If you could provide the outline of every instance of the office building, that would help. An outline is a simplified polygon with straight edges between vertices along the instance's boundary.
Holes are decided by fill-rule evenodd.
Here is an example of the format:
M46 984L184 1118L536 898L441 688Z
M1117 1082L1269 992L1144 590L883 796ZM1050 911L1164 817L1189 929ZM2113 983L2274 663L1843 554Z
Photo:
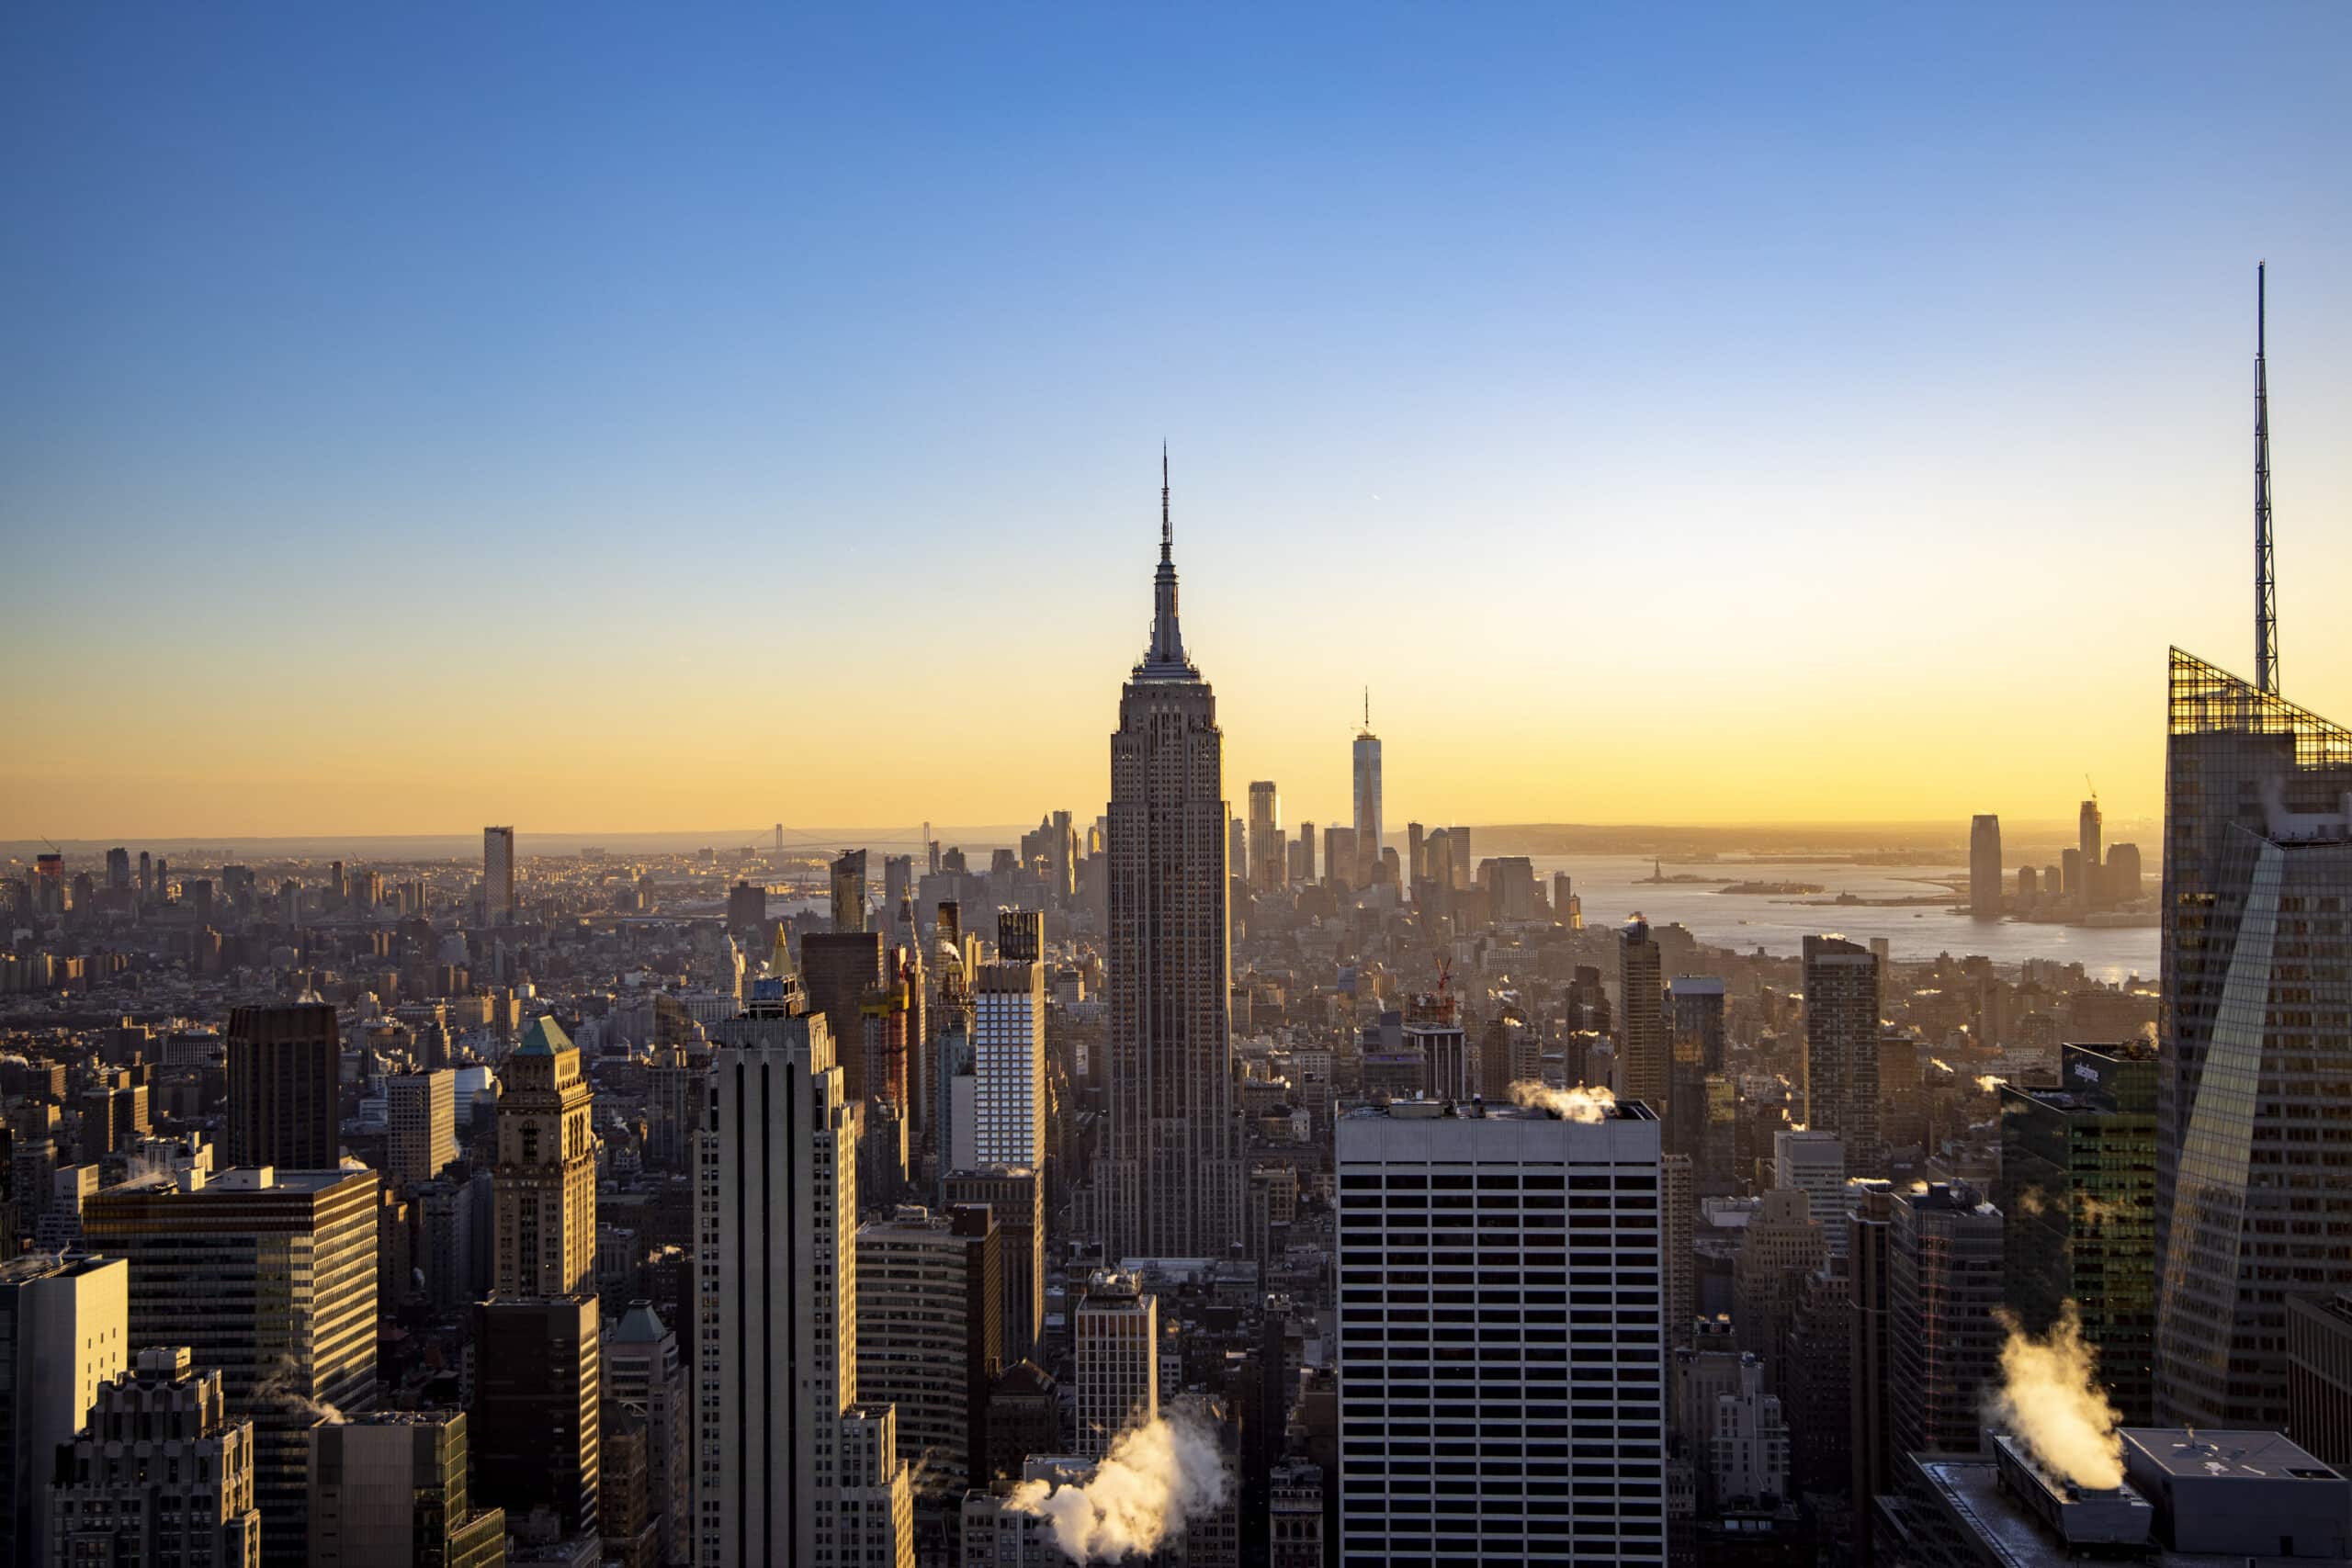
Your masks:
M1623 1095L1643 1101L1662 1118L1668 1113L1670 1085L1669 1059L1660 951L1645 921L1636 915L1621 929L1619 936L1622 1018L1618 1033L1619 1065Z
M1998 1210L1965 1186L1935 1183L1923 1190L1893 1193L1887 1266L1888 1420L1894 1452L1974 1452L1978 1446L1984 1384L1997 1376L1998 1354L2006 1335L1995 1314L2003 1302L2003 1219Z
M1235 1143L1229 1032L1230 950L1223 838L1228 813L1222 797L1222 742L1212 689L1185 654L1181 637L1167 491L1164 484L1161 555L1155 580L1155 613L1150 647L1122 689L1118 728L1111 739L1112 797L1109 806L1109 1120L1107 1150L1097 1167L1098 1226L1109 1258L1135 1256L1223 1256L1242 1231L1243 1175Z
M1559 1120L1545 1111L1487 1106L1483 1115L1441 1115L1437 1107L1400 1105L1343 1116L1335 1129L1340 1209L1339 1416L1340 1435L1339 1560L1342 1564L1402 1562L1664 1564L1666 1558L1664 1327L1660 1299L1660 1129L1648 1107L1624 1100L1595 1121ZM1438 1300L1475 1290L1477 1306Z
M2102 813L2096 798L2082 801L2078 813L2079 861L2081 869L2080 903L2085 909L2098 909L2105 905L2102 877L2104 860L2102 842Z
M1734 1317L1739 1348L1766 1361L1777 1393L1783 1374L1781 1344L1795 1316L1808 1279L1826 1266L1828 1240L1815 1217L1809 1195L1796 1189L1774 1187L1759 1194L1757 1211L1748 1217L1734 1268Z
M1719 976L1677 976L1668 984L1669 1050L1675 1059L1696 1059L1703 1075L1719 1075L1724 1071L1725 1032L1725 986Z
M891 1409L860 1404L856 1371L857 1195L854 1115L823 1015L799 1012L782 981L758 981L743 1015L718 1025L705 1136L698 1141L695 1371L696 1562L705 1568L911 1567L910 1478L898 1457Z
M1003 1360L1001 1260L996 1224L985 1205L938 1213L907 1205L888 1220L865 1224L857 1233L858 1301L855 1327L858 1385L863 1400L895 1406L899 1455L914 1467L917 1507L959 1499L967 1486L985 1482L987 1400Z
M1046 1146L1046 993L1043 964L1035 959L981 964L972 979L974 1147L970 1166L1043 1168Z
M866 851L860 849L845 851L831 864L831 931L836 933L862 933L867 931L868 901L866 880Z
M468 1417L461 1411L437 1410L373 1413L322 1426L311 1432L311 1561L314 1568L504 1568L506 1517L503 1508L478 1506L470 1485Z
M592 1294L512 1297L497 1294L473 1306L471 1346L473 1397L468 1414L477 1498L481 1505L503 1509L510 1519L519 1520L539 1510L550 1515L564 1540L584 1543L601 1533L601 1344L598 1298Z
M1280 799L1274 781L1252 781L1249 790L1249 876L1252 891L1263 893L1280 891L1287 880L1287 845L1281 821Z
M650 1301L639 1300L604 1331L600 1371L605 1410L617 1405L643 1413L647 1427L648 1466L647 1487L652 1508L658 1513L657 1556L665 1563L691 1558L691 1409L685 1368L676 1335L664 1325Z
M1100 1459L1124 1431L1157 1418L1159 1408L1159 1374L1160 1351L1157 1296L1142 1290L1136 1275L1100 1269L1091 1275L1074 1315L1077 1410L1077 1430L1071 1451L1081 1457Z
M456 1158L455 1110L456 1072L446 1068L416 1074L393 1076L385 1080L388 1135L386 1179L393 1187L406 1187L433 1180Z
M1698 1507L1710 1514L1789 1496L1792 1451L1781 1399L1769 1391L1764 1361L1752 1354L1720 1348L1678 1351L1675 1359L1676 1423L1693 1458L1699 1487Z
M493 1290L509 1297L564 1297L594 1291L596 1177L591 1119L592 1095L574 1043L550 1016L542 1016L507 1059L496 1114L498 1155L495 1175L496 1233Z
M867 1098L862 1005L867 997L883 987L885 978L885 939L881 932L839 931L808 934L801 941L800 975L808 1010L826 1018L829 1040L840 1055L847 1097L852 1102Z
M1353 847L1357 859L1352 883L1358 889L1369 888L1379 879L1383 840L1382 809L1382 756L1380 740L1370 729L1367 694L1364 726L1352 743Z
M2278 1428L2287 1419L2286 1294L2352 1286L2352 1249L2313 1244L2352 1230L2352 1013L2336 1003L2342 959L2329 958L2352 887L2352 733L2176 650L2171 664L2159 1024L2156 1378L2159 1418L2197 1427Z
M943 1183L943 1204L945 1209L985 1204L995 1219L999 1241L1002 1322L1001 1356L1008 1366L1032 1355L1044 1330L1046 1302L1046 1234L1043 1184L1036 1167L1001 1167L986 1169L950 1172Z
M1355 830L1351 827L1327 826L1324 831L1324 882L1334 889L1354 886L1354 878L1362 874L1357 860Z
M85 1426L101 1390L126 1367L129 1351L129 1264L117 1258L65 1258L38 1253L0 1262L0 1537L8 1568L40 1568L50 1561L50 1515L46 1495L60 1448Z
M2134 1044L2064 1046L2056 1089L2002 1084L1999 1089L2002 1159L1996 1200L2004 1218L2005 1302L2030 1335L2046 1335L2069 1300L2078 1304L2084 1338L2098 1353L2099 1380L2127 1424L2146 1425L2152 1418L2154 1390L2156 1056L2152 1046Z
M1857 1175L1882 1174L1883 1152L1879 1131L1880 962L1868 948L1837 936L1807 935L1804 940L1805 1052L1804 1061L1804 1122L1809 1128L1841 1134L1848 1169Z
M1804 1191L1813 1218L1821 1229L1829 1258L1838 1259L1846 1256L1847 1174L1843 1143L1837 1134L1810 1130L1778 1129L1773 1134L1772 1186Z
M50 1455L54 1483L49 1489L51 1562L63 1568L85 1564L128 1568L257 1568L262 1560L260 1516L254 1503L255 1452L253 1423L229 1415L219 1370L193 1368L186 1347L141 1348L130 1368L102 1385L84 1430Z
M1848 1217L1848 1296L1849 1303L1849 1493L1858 1517L1868 1517L1876 1496L1892 1492L1898 1483L1889 1420L1891 1352L1889 1259L1893 1243L1893 1188L1883 1178L1849 1181Z
M1291 850L1290 879L1294 885L1301 887L1311 886L1316 881L1316 827L1312 822L1302 822Z
M379 1174L363 1168L291 1171L265 1168L184 1173L178 1185L102 1190L85 1203L82 1226L88 1247L130 1263L130 1341L140 1346L186 1345L196 1366L221 1372L229 1415L255 1423L255 1505L261 1512L266 1568L295 1568L308 1557L309 1431L335 1411L346 1416L371 1410L377 1396Z
M1970 843L1970 904L1972 915L1978 919L1997 919L2002 914L2004 886L1999 818L1992 814L1978 814L1973 818Z
M342 1043L334 1007L314 1000L277 1006L240 1006L232 1010L225 1044L227 1084L227 1161L231 1167L271 1167L306 1170L332 1169L340 1162L338 1077Z
M2352 1465L2352 1289L2290 1296L2287 1298L2288 1409L2287 1435L2319 1458L2337 1467Z
M484 924L494 926L513 923L516 914L514 829L511 825L484 828L484 873L482 908Z

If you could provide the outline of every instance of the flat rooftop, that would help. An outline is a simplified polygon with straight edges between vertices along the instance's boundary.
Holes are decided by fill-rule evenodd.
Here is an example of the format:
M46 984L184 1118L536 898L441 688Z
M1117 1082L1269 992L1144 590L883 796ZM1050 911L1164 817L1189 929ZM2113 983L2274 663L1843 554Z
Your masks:
M2192 1433L2177 1428L2124 1428L2121 1437L2169 1475L2188 1480L2239 1476L2271 1480L2289 1479L2341 1480L2340 1473L2278 1431L2198 1430Z

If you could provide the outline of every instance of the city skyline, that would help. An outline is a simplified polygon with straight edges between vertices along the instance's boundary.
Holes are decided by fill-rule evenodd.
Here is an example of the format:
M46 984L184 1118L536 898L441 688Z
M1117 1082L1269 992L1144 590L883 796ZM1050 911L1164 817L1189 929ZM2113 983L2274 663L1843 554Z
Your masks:
M2326 12L2134 12L2134 29L2058 17L2030 51L2009 48L1998 19L1884 19L1870 29L1719 12L1686 32L1498 9L1482 31L1398 15L1360 34L1272 17L1243 55L1190 17L968 24L943 17L935 57L883 25L740 18L696 40L605 18L537 35L519 16L487 20L463 60L386 17L353 50L332 25L94 17L19 28L0 119L46 174L26 190L40 252L0 255L23 316L23 377L0 395L0 521L16 556L0 598L16 671L0 717L40 742L0 760L0 836L452 831L493 819L618 831L775 818L913 820L941 807L897 749L905 714L965 760L969 817L1016 820L1039 795L1084 804L1099 793L1095 715L1145 637L1123 573L1148 518L1149 449L1169 437L1187 514L1196 645L1219 670L1234 776L1279 780L1293 820L1347 821L1346 742L1368 682L1379 702L1389 814L1475 822L1904 819L2060 809L2087 772L2117 817L2154 817L2162 785L2145 690L2168 641L2250 667L2243 594L2251 461L2254 264L2267 258L2285 694L2324 712L2351 709L2352 628L2324 614L2352 559L2325 500L2347 483L2347 209L2312 156L2352 129L2325 71L2347 24ZM1023 669L1028 726L926 698L927 672L983 656ZM136 563L136 601L90 637L74 574L102 558ZM1792 723L1798 692L1838 680L1852 722ZM672 728L697 738L691 770L614 737ZM532 60L535 115L500 113L495 72ZM845 648L822 693L785 678L818 648ZM1208 97L1230 125L1132 107ZM1843 96L1786 94L1796 70L1833 72ZM1410 638L1371 635L1384 607L1430 623ZM432 103L430 135L389 137L404 107ZM768 92L777 61L804 89L787 111ZM1031 615L995 606L1014 561ZM885 79L904 108L878 116L860 89ZM813 754L791 737L821 723L841 743ZM893 631L861 645L854 626L883 606ZM2014 699L2063 671L2058 701Z

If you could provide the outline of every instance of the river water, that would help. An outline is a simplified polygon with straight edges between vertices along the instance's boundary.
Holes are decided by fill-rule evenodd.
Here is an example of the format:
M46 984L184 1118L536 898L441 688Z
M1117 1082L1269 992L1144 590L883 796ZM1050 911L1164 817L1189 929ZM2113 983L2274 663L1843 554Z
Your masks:
M1638 911L1655 925L1682 923L1704 944L1794 956L1808 933L1835 932L1859 942L1883 936L1894 959L1910 962L1981 954L2007 968L2033 957L2081 964L2093 977L2114 983L2135 975L2153 981L2158 971L2160 931L2154 928L2101 930L2012 920L1981 921L1945 904L1904 908L1812 907L1792 896L1720 893L1713 883L1646 884L1653 862L1644 857L1602 855L1531 856L1540 884L1548 895L1555 873L1569 874L1588 927L1616 925ZM1826 891L1805 898L1827 898L1849 892L1867 898L1937 894L1936 877L1965 877L1965 867L1724 863L1702 865L1667 863L1664 872L1746 880L1815 884Z

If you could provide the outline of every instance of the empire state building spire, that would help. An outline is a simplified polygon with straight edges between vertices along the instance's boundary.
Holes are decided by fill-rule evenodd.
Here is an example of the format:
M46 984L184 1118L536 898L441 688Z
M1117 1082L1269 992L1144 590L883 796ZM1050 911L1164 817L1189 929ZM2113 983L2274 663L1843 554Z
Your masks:
M1161 555L1155 577L1155 614L1149 650L1137 670L1137 678L1161 680L1197 680L1199 674L1184 656L1178 619L1178 580L1172 562L1172 525L1170 519L1167 451L1163 444L1163 467Z

